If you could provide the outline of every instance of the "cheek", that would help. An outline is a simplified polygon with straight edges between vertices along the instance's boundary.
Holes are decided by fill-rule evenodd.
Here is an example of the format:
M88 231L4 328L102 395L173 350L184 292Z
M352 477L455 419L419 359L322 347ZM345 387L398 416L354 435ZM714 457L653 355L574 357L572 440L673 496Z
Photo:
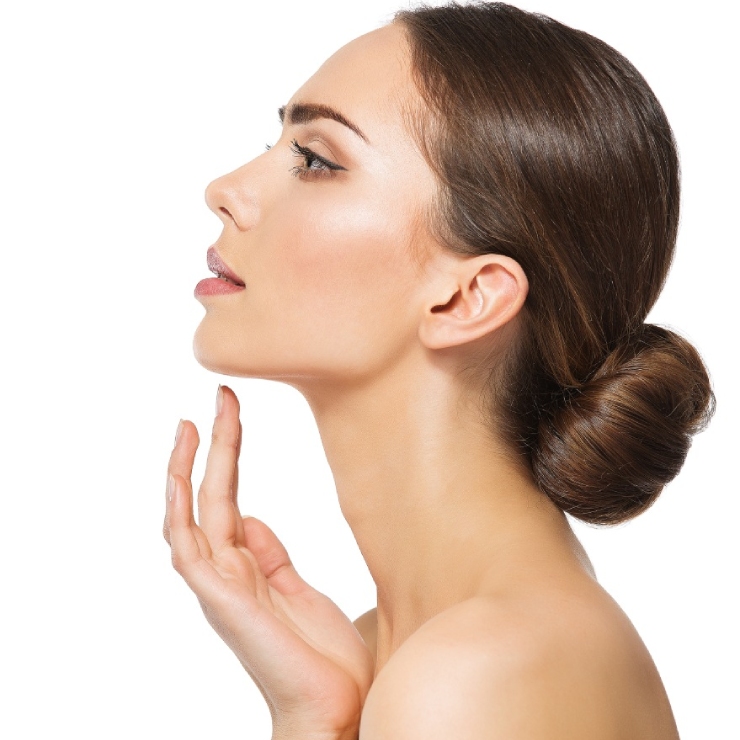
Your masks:
M315 318L341 316L344 322L366 322L369 311L375 315L397 311L406 301L413 275L409 258L409 228L402 214L389 210L388 203L369 197L358 196L316 205L302 209L299 202L281 240L282 248L276 262L290 296L303 306L317 312Z
M311 200L292 202L288 218L270 225L270 235L262 242L268 251L260 262L269 273L269 295L262 296L269 308L264 315L269 323L279 317L283 340L288 340L294 355L322 365L327 362L337 368L367 370L398 354L415 334L413 293L416 274L409 250L410 220L402 208L396 210L370 193L337 196L332 192L323 200L312 194Z

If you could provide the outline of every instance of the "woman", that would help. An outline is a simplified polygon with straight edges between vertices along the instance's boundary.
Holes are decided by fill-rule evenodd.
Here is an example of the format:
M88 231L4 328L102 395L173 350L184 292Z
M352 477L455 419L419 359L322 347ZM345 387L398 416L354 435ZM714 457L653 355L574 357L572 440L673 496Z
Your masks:
M670 331L644 323L670 267L678 220L678 164L670 126L647 84L626 60L604 43L547 19L499 3L402 11L390 25L355 40L331 57L281 110L282 136L264 155L208 186L207 203L223 222L223 234L207 256L214 277L197 284L196 295L207 310L194 341L199 362L221 373L283 380L303 392L315 415L343 511L377 586L378 606L352 623L326 598L300 579L281 544L265 524L239 513L236 499L240 430L238 401L231 390L220 386L207 470L198 495L199 523L193 519L191 472L199 435L191 422L181 422L170 462L165 530L176 568L199 598L206 616L256 682L271 709L275 738L387 738L676 739L671 710L655 666L630 622L599 584L563 512L594 523L619 523L642 512L680 469L691 439L711 415L713 398L702 362L691 345Z

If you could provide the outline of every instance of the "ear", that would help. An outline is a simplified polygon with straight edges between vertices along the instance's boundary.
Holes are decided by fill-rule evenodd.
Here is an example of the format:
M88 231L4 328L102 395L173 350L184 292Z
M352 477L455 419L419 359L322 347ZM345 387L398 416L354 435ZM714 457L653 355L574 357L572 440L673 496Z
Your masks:
M526 298L529 286L527 278L518 262L503 255L490 254L460 259L456 256L448 268L443 270L433 289L436 294L425 309L419 332L420 341L429 349L442 349L472 342L499 329L518 314Z

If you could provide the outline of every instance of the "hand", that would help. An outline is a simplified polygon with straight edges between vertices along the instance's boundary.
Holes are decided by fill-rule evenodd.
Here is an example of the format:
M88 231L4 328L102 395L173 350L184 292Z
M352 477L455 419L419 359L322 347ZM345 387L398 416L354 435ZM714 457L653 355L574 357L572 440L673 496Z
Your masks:
M173 565L197 596L207 620L240 660L265 697L273 718L275 737L327 738L356 737L361 710L373 677L373 658L352 623L333 602L303 581L295 570L283 545L266 525L251 516L242 518L237 505L238 460L241 438L238 401L230 388L220 387L207 467L198 495L199 524L194 523L191 477L193 464L200 438L192 422L182 421L169 464L168 493L164 535L171 548Z

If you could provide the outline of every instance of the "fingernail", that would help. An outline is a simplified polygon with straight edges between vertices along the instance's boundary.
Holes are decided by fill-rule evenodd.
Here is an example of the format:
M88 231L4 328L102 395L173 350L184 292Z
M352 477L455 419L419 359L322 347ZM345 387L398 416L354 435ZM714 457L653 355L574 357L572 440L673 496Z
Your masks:
M219 384L217 393L216 402L216 415L219 415L221 411L223 403L223 387Z
M177 427L174 443L174 446L176 446L179 440L182 430L183 425L183 421L181 418L180 420Z
M174 494L175 488L175 481L173 476L170 473L168 477L167 491L168 501L171 501Z

